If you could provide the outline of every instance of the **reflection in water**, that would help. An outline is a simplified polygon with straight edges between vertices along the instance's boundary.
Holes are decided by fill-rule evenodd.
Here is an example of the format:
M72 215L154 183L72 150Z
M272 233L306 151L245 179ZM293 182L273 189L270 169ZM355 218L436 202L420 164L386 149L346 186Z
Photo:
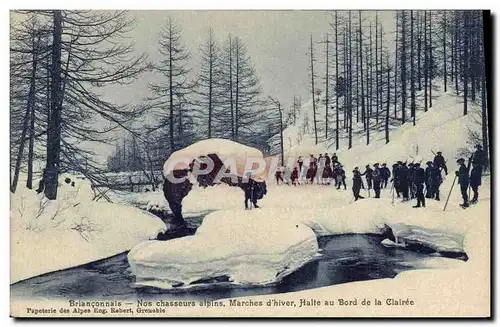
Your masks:
M118 299L123 301L139 299L186 300L190 299L203 300L201 299L214 300L223 298L291 292L349 282L383 278L391 278L401 271L418 268L421 261L429 256L395 248L386 248L380 244L382 237L375 235L341 235L337 236L323 237L318 239L323 256L318 260L310 263L288 276L280 283L273 286L261 287L238 288L216 285L211 285L209 289L200 289L187 292L171 292L161 289L149 287L132 288L135 278L131 273L125 253L93 263L36 277L11 285L11 297L16 298L51 298L80 299L90 298L97 299Z

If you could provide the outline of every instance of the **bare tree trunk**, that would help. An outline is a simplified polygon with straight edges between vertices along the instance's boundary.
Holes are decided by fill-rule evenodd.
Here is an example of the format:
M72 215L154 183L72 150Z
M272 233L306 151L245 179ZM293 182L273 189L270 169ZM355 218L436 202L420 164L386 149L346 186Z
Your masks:
M381 114L383 111L383 60L383 56L382 58L383 52L383 27L381 23L379 31L380 33L379 39L380 41L379 54L380 58L379 59L379 64L380 68L379 73L379 84L378 88L380 103L380 108L379 110Z
M480 38L483 41L480 48L480 53L482 53L480 59L481 63L481 101L482 123L482 143L485 155L485 169L489 168L489 153L488 130L487 107L487 99L486 76L486 60L485 43L484 28L485 30L484 21L484 17L483 15L481 30L481 34ZM489 45L491 46L491 42Z
M233 83L232 62L232 40L230 35L229 38L229 83L230 101L231 121L231 139L235 141L235 126L234 121L235 117L234 116L233 95L233 88L232 81Z
M389 54L387 57L387 97L385 123L385 134L386 144L389 143L389 119L390 103L391 105L390 98L390 71Z
M240 79L239 72L239 62L240 58L239 53L239 39L237 39L236 54L236 81L235 108L235 139L239 141L238 131L239 133L239 86L240 88L239 81L239 77Z
M338 11L335 11L335 57L336 65L335 63L336 69L336 80L338 81L339 77L338 62ZM336 144L336 150L340 149L339 148L339 101L338 90L336 90L336 134L335 138Z
M464 36L463 51L463 61L462 59L463 67L463 85L464 89L463 98L464 104L463 115L467 115L468 111L468 91L469 73L469 54L468 50L469 46L468 32L469 24L469 18L468 11L463 11L464 19L464 27L463 32Z
M398 33L399 29L398 27L399 15L399 11L397 11L396 14L396 30L395 43L396 47L395 52L395 64L394 69L395 67L394 78L394 119L397 119L397 75L398 69L397 71L398 63Z
M459 27L458 12L454 11L455 26L454 27L454 61L455 81L455 86L457 97L459 94L458 74L459 75L458 69L458 65L459 53L458 55L459 48L458 39Z
M361 95L361 112L364 130L366 130L366 121L365 114L366 116L365 101L364 85L363 70L363 58L362 54L363 50L362 43L362 18L361 9L359 12L359 57L360 67Z
M427 28L427 11L424 11L424 111L427 112L428 110L428 86L429 76L428 57L428 49Z
M317 130L316 113L316 104L314 96L315 92L314 83L314 66L313 61L314 63L313 54L313 43L312 36L311 34L310 41L310 50L311 70L311 83L313 102L313 120L314 124L315 140L315 144L318 144Z
M15 193L17 187L19 176L22 158L24 150L26 138L27 130L28 132L29 121L32 104L34 100L34 78L32 80L28 97L27 106L23 121L23 127L21 135L20 142L16 162L14 174L10 189L12 193Z
M407 80L406 73L406 33L405 29L406 19L406 14L404 10L402 12L402 20L401 18L402 26L402 38L401 36L402 41L401 52L402 52L401 57L401 80L402 88L401 92L402 98L401 107L402 115L401 122L403 125L406 121L406 84Z
M443 71L444 83L444 92L447 92L447 62L446 57L447 59L446 52L446 38L447 30L446 11L443 11L443 28L442 26L443 32L443 67L444 73Z
M172 52L173 50L172 37L170 37L169 40L170 45L169 46L169 73L168 71L169 77L169 132L171 153L175 152L174 129L174 112L173 93L174 89L173 84L173 59ZM172 20L169 23L169 35L172 36L173 33L172 28Z
M469 35L470 50L469 59L469 67L471 86L471 101L475 103L476 97L476 69L474 69L476 65L477 61L476 53L478 45L476 42L476 36L475 38L477 27L475 24L475 17L469 13L469 29L468 27ZM475 12L470 12L473 13Z
M422 21L420 13L420 11L417 11L417 18L418 16L417 22L417 26L418 30L417 35L418 33L417 48L417 52L418 68L417 73L418 71L418 78L417 76L418 82L418 90L421 91L422 89L421 59L422 41Z
M209 50L209 74L208 107L208 138L212 138L212 121L213 103L212 99L213 95L213 63L214 59L213 48L212 33L210 33Z
M369 35L369 58L370 62L369 67L369 75L370 75L368 79L369 81L367 89L367 93L369 96L369 102L366 115L367 117L367 127L366 131L367 135L367 145L369 145L370 141L370 118L371 114L372 98L372 70L373 66L372 49L372 27L370 22Z
M349 87L348 92L349 106L348 104L349 110L349 134L348 138L349 142L348 147L349 149L352 148L352 55L351 57L352 50L351 52L352 47L351 28L351 12L349 9L349 32L348 30L349 38L349 49L348 47L349 55L348 63L349 81Z
M375 126L378 126L379 120L379 102L380 102L378 89L379 87L379 72L378 51L378 11L376 11L375 33L375 78L376 82L375 82L376 104L376 122Z
M45 196L51 200L55 200L57 196L58 179L60 156L61 124L61 113L62 109L61 94L61 46L62 24L62 14L60 10L53 10L53 32L52 55L51 80L51 118L48 133L47 163L44 173L43 182L45 187L44 192Z
M325 79L326 77L325 96L325 139L328 139L328 120L329 100L329 44L328 33L326 36L326 74Z
M413 118L413 126L415 126L416 122L416 114L415 91L415 85L414 62L414 43L413 30L414 32L413 10L411 10L410 13L411 16L410 21L410 65L411 93L411 115Z
M428 76L429 84L428 82L429 92L429 108L432 108L432 91L433 83L432 83L434 72L433 56L432 51L433 47L432 40L432 10L430 10L429 13L429 35L428 39L429 45L428 43L429 49L429 61Z
M356 122L359 123L359 61L358 51L359 42L358 44L355 40L354 42L355 46L356 66Z
M36 81L36 77L38 57L38 50L40 42L40 37L39 35L35 45L35 39L33 35L33 45L32 49L33 53L32 58L33 61L32 66L32 74L30 84L30 91L32 98L31 102L30 115L30 123L29 132L30 130L28 152L27 180L26 184L27 188L32 189L33 187L33 167L34 149L35 127L35 115Z

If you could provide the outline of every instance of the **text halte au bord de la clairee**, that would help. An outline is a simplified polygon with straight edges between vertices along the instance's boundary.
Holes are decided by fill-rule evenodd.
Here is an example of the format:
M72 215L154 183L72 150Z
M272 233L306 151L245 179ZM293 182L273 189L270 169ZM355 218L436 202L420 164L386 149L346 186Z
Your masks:
M34 315L81 314L156 314L167 313L167 309L172 308L192 307L209 308L236 307L291 307L306 308L326 306L346 307L353 306L415 306L415 301L408 298L361 298L347 299L340 298L334 299L322 300L311 298L304 298L296 300L271 299L265 300L255 300L247 299L243 300L233 299L213 300L191 301L167 301L163 300L151 301L137 300L136 302L110 301L91 301L69 300L67 307L55 308L51 307L27 308L27 314Z

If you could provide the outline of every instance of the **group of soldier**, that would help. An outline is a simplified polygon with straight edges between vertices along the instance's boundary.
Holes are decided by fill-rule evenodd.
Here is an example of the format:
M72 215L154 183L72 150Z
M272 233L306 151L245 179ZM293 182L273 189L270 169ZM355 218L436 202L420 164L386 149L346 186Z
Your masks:
M473 155L469 159L468 164L466 167L464 158L460 158L456 161L460 168L455 173L458 180L463 201L461 205L463 209L469 207L469 204L476 204L478 201L478 189L481 184L482 175L484 168L486 164L486 157L481 145L476 145L476 150ZM469 185L473 192L473 198L469 203L469 198L468 193ZM472 170L470 169L472 164Z
M346 181L346 173L343 166L339 161L335 152L331 157L327 153L323 154L319 154L318 158L311 154L309 159L307 168L304 164L303 157L299 156L295 166L291 172L292 173L286 172L287 168L283 167L278 168L275 175L277 184L284 183L293 185L308 184L329 185L333 182L335 186L338 190L342 186L347 190Z
M386 163L374 163L372 169L368 163L362 173L358 166L353 169L352 186L354 201L365 198L359 194L361 190L366 188L361 177L365 177L368 194L373 189L375 198L380 198L381 189L387 188L389 182L392 183L391 190L398 198L402 197L403 203L412 199L418 200L414 208L425 207L426 199L433 199L440 202L440 186L443 182L442 173L448 174L447 162L440 151L435 154L433 161L427 161L425 169L417 162L398 161L392 165L392 171L388 168ZM310 155L309 164L305 168L303 158L299 157L295 167L287 174L284 167L280 167L275 173L277 184L285 183L283 177L288 177L286 183L292 185L316 183L322 185L329 185L333 182L337 189L343 187L346 191L346 173L335 152L331 157L326 153L318 156ZM461 205L464 209L469 206L467 191L470 186L474 193L472 204L478 202L478 188L481 183L481 178L485 162L485 157L480 145L476 145L476 150L469 160L469 167L465 166L465 162L463 158L458 159L459 169L456 173L460 183L462 197L465 202ZM472 163L472 171L469 170Z

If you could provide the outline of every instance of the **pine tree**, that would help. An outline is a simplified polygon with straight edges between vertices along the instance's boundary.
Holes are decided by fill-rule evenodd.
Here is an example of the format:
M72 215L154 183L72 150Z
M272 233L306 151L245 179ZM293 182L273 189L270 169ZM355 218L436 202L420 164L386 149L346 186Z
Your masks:
M448 29L447 22L447 11L443 11L442 16L442 32L443 46L443 68L444 88L444 92L447 92L447 78L448 80L447 71L447 51L446 49L447 41L446 37L447 33L447 27Z
M180 116L179 112L186 109L187 98L192 94L193 88L193 84L189 82L188 77L192 70L188 66L188 62L190 55L182 43L181 28L175 25L174 21L169 17L161 29L158 50L162 57L160 61L154 65L154 69L160 76L159 82L150 84L150 89L153 95L152 97L148 99L149 105L154 111L155 119L156 123L153 130L167 130L169 146L165 150L165 156L191 142L192 138L186 139L181 136L179 132L179 124L176 128L176 122L184 126L181 119L187 120L188 112Z
M201 54L200 71L197 77L197 82L194 90L197 96L196 104L200 112L201 120L205 123L199 124L206 127L206 131L201 132L209 139L215 136L222 137L224 136L222 129L227 127L225 120L219 123L216 121L217 117L225 117L225 113L220 110L223 101L222 97L224 93L223 84L220 82L223 80L222 73L222 63L220 49L214 35L213 29L210 28L205 42L200 49ZM181 115L181 110L178 114Z
M406 55L406 32L405 28L407 23L406 18L406 12L403 10L401 14L401 59L401 86L402 84L401 93L402 100L401 103L401 107L402 115L401 122L403 125L406 121L406 89L407 91L406 84L407 80L406 71L406 66L407 62Z
M399 11L396 11L396 25L395 42L396 46L395 53L395 63L394 70L395 68L394 77L394 119L397 119L397 91L398 69L397 71L398 63L398 48L399 48L398 44L399 38L398 40L399 22Z
M468 94L469 72L469 60L470 62L469 53L469 31L468 33L469 25L469 11L462 11L464 24L463 33L463 47L462 51L463 55L462 62L462 67L463 85L464 89L463 94L463 98L464 104L463 115L467 115L468 111Z
M315 90L314 82L316 75L315 77L314 70L314 63L315 61L314 56L314 52L312 34L310 37L310 60L311 82L311 90L313 106L313 118L314 126L315 140L315 144L318 144L317 128L316 111Z
M360 70L361 92L361 118L363 122L363 127L365 131L367 127L366 124L366 119L365 114L366 116L365 101L364 81L363 70L363 48L362 41L363 37L362 32L362 17L361 10L358 11L359 19L359 54Z
M335 11L335 61L336 73L336 77L337 83L339 80L339 69L338 51L339 53L338 44L338 11ZM337 151L339 148L339 94L338 89L337 87L335 94L336 92L336 133L335 137L336 149Z
M413 118L413 126L415 126L416 122L416 112L415 91L415 87L414 64L414 27L413 10L411 10L410 13L411 18L410 19L410 72L411 78L410 76L411 84L411 115Z

